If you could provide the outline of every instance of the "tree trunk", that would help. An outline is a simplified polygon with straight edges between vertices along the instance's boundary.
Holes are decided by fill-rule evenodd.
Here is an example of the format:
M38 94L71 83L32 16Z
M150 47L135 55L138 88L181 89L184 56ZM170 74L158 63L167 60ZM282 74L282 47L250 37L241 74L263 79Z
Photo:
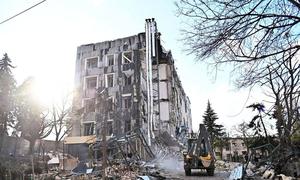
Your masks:
M32 174L33 180L35 180L35 176L34 167L34 156L32 154L31 158L33 159L31 159L32 167Z
M55 152L57 152L59 147L59 141L55 141Z
M0 154L2 152L2 148L4 139L4 135L0 135Z
M223 160L223 144L220 149L220 152L221 160Z
M5 127L4 122L0 122L1 123L0 126L0 154L2 151L3 143L5 136L5 130L4 125ZM4 119L4 116L1 116L0 118Z
M30 143L29 150L28 154L31 155L34 153L34 149L35 141L37 140L34 139L29 140Z

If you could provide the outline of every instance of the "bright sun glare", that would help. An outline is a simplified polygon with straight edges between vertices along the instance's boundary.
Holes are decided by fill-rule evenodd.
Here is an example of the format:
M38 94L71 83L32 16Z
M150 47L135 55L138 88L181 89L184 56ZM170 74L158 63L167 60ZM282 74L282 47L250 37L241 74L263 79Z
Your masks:
M49 107L54 104L60 103L62 99L66 96L66 92L63 92L63 90L64 86L60 82L59 80L52 77L36 77L35 80L36 81L33 88L33 96L38 100L41 105L48 107Z

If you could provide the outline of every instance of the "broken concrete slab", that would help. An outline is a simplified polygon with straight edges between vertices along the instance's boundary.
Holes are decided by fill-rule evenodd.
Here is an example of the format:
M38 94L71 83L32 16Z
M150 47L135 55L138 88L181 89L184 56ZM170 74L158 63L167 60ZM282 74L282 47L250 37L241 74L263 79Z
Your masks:
M273 179L275 177L275 173L274 169L269 169L265 171L262 176L263 179Z

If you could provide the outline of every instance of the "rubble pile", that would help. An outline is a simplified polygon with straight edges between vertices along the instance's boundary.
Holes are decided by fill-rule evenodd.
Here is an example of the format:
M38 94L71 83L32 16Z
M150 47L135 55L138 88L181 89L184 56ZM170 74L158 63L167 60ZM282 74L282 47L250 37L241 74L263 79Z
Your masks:
M168 163L170 167L175 164L174 163L173 159L178 159L182 158L181 152L177 150L178 144L174 142L174 148L170 147L166 145L160 141L156 140L151 148L147 144L141 132L137 130L121 137L115 138L110 138L108 142L109 151L107 159L107 164L105 168L102 165L102 157L92 164L85 163L80 169L78 166L84 162L80 162L76 168L72 170L69 174L64 177L69 176L84 179L87 174L89 175L88 178L96 178L100 179L104 177L104 176L110 179L119 179L123 180L132 179L166 179L167 173L162 170L159 166L160 165L166 166ZM93 148L94 150L101 149L104 145L100 143L94 145ZM144 153L138 153L135 147L138 143L142 149ZM176 166L181 168L183 166L181 164ZM87 173L88 169L93 169ZM64 162L67 162L66 158Z
M246 179L275 179L290 180L299 179L299 174L300 168L299 164L300 160L298 159L299 160L295 163L286 163L286 168L288 167L292 175L289 176L285 174L276 172L275 166L274 163L268 162L267 161L264 165L259 163L255 164L250 162L247 163L249 164L240 164L238 163L236 167L232 170L231 169L231 174L229 179L234 179L232 180L238 179L242 179L242 175ZM219 168L220 164L221 166L226 168L227 163L218 161L220 162L216 163Z
M106 168L105 172L106 172L108 178L115 179L127 180L134 179L142 179L146 177L148 177L152 179L156 177L160 177L160 179L163 178L157 166L151 162L152 163L147 163L143 161L138 161L131 163L129 167L124 163L115 163L110 166Z
M123 160L116 160L110 161L110 166L106 168L106 172L108 177L114 179L125 179L123 180L132 179L175 179L167 171L177 172L177 171L181 170L183 166L182 161L182 153L160 143L156 143L153 149L154 154L156 155L155 158L148 161L137 160L128 158L127 157L126 162Z
M113 165L107 168L106 169L107 177L114 179L132 179L136 177L137 175L138 177L138 171L139 171L138 169L132 170L128 169L128 167L124 165Z
M235 162L233 162L225 161L221 160L217 160L215 163L216 170L221 171L231 171L242 164Z
M259 177L263 179L282 179L286 180L291 179L296 179L296 174L294 177L290 176L287 176L283 174L276 174L276 172L274 168L270 165L265 165L258 167L252 164L245 170L246 174L246 177L250 178Z

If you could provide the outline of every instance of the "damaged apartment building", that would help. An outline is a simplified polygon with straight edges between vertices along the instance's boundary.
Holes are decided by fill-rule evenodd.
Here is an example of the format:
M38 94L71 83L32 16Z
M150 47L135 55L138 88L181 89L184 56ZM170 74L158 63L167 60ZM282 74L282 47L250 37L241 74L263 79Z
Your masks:
M186 133L191 132L192 124L191 116L190 101L188 97L185 93L175 68L171 51L167 51L161 46L160 39L160 35L156 29L156 21L148 19L146 21L146 31L133 36L92 44L81 45L77 49L75 80L75 94L73 102L73 109L79 112L73 121L73 128L70 136L87 136L96 135L97 139L101 139L101 134L104 129L103 120L106 122L105 126L106 136L121 136L130 131L137 128L141 130L147 140L148 144L151 145L151 140L163 133L167 133L171 136L176 137L183 131Z

